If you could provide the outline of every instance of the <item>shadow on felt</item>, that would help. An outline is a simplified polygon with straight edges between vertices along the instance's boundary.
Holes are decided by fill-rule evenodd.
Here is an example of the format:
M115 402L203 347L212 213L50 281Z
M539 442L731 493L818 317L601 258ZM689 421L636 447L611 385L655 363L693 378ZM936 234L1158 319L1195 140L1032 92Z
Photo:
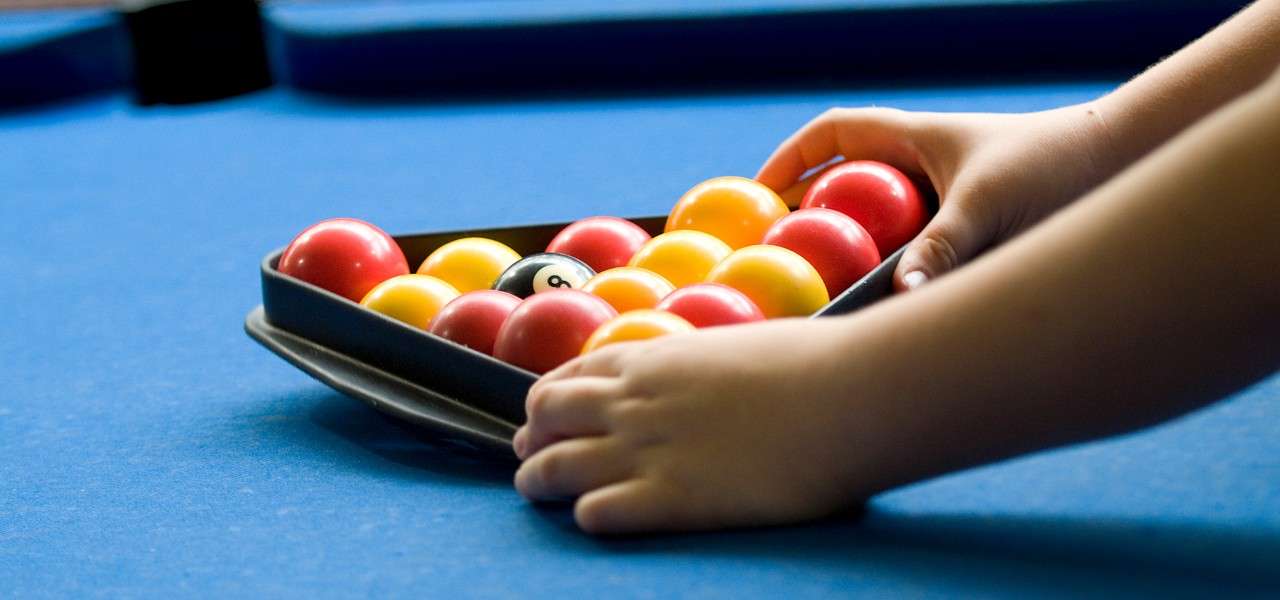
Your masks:
M903 514L873 501L868 509L804 525L692 534L594 537L582 533L573 522L570 503L531 505L524 514L545 542L590 553L603 552L620 555L671 555L691 559L737 558L833 568L848 574L866 573L963 586L971 590L1008 591L1007 582L1021 583L1022 588L1064 594L1083 585L1095 590L1112 585L1186 595L1212 591L1224 594L1280 591L1280 530L1220 526L1208 523L1044 515ZM406 477L487 487L510 486L515 463L465 455L450 447L436 445L404 425L334 391L320 390L291 394L286 403L297 408L299 417L262 420L262 426L339 467L391 477Z
M461 451L456 447L435 443L427 436L355 400L328 389L301 392L292 396L287 403L298 408L298 417L274 419L262 422L274 434L301 446L314 448L316 456L331 460L339 467L372 472L379 475L418 478L431 481L447 480L486 486L510 486L516 463Z
M873 505L868 509L804 525L691 534L628 536L593 538L582 533L573 525L570 504L541 505L529 511L530 517L557 536L574 536L589 548L624 555L678 555L692 559L729 557L829 567L850 574L866 573L905 578L922 583L943 582L972 590L1008 591L1007 582L1014 581L1027 588L1065 594L1082 587L1094 589L1114 583L1122 588L1160 590L1180 595L1206 592L1251 594L1280 592L1280 531L1261 531L1217 526L1210 524L1079 517L941 514L935 515L903 515Z

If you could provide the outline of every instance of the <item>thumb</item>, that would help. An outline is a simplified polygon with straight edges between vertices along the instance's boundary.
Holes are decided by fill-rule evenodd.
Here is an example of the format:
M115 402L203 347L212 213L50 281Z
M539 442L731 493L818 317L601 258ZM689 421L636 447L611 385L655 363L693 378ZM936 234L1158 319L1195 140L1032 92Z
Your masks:
M914 289L970 260L991 242L995 234L995 227L991 219L983 219L963 201L943 202L938 213L907 247L895 270L894 279L895 287L902 291Z

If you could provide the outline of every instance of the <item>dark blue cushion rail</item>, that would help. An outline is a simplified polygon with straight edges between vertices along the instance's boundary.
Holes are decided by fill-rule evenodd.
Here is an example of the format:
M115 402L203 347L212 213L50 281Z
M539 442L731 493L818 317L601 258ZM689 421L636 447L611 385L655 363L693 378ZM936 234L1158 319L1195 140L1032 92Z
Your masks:
M970 0L720 1L678 2L674 0L603 2L584 0L449 2L417 0L393 3L361 2L281 3L267 7L267 32L274 50L277 75L295 87L315 91L365 96L420 94L425 96L614 89L655 91L673 87L758 87L798 81L839 83L915 79L982 79L1130 74L1187 42L1244 5L1240 0L1169 1L1123 0Z
M121 88L128 84L130 76L127 34L122 23L112 11L103 8L58 11L0 12L0 109L17 107Z

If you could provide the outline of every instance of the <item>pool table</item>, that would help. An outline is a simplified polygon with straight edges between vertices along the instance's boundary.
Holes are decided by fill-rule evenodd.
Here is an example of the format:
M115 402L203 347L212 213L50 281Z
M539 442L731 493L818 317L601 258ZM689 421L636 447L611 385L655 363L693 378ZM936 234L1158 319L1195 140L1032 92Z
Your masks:
M681 3L652 0L616 4L563 2L266 4L263 19L278 85L266 90L208 103L139 107L130 89L125 36L113 15L97 9L0 17L0 76L28 72L0 111L0 302L0 597L344 596L615 597L789 597L1266 596L1280 593L1280 378L1272 377L1191 415L1139 433L1047 452L936 479L877 496L859 513L799 526L690 535L595 538L576 530L566 505L530 506L511 488L512 464L460 453L307 377L245 337L241 319L260 299L258 260L311 222L334 216L359 216L395 233L566 221L593 214L662 215L687 187L716 174L750 175L780 140L826 107L872 104L918 110L1007 112L1045 109L1097 97L1229 11L1225 4L1106 2L937 1ZM733 42L743 22L793 43L834 14L868 35L810 49L836 72L786 66L807 56L752 51L769 76L753 81L728 52L708 55L705 77L673 51L641 52L646 37L669 31L691 53L706 35ZM829 52L874 43L890 48L864 71L840 68ZM432 71L432 62L509 39L520 52L479 52ZM1058 47L1070 34L1092 35L1115 53ZM954 49L943 70L910 48ZM1089 32L1055 31L1054 13L1092 25ZM1029 57L1059 53L1059 62L1040 70ZM979 42L1004 35L1011 46L997 50ZM914 47L901 39L928 32Z

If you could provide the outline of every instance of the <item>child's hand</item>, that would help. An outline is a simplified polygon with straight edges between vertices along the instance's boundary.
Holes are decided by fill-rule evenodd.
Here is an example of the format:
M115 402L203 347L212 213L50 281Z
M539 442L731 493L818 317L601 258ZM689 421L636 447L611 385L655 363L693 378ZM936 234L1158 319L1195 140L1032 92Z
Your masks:
M902 289L915 287L964 263L987 248L1008 239L1089 190L1118 168L1101 117L1087 104L1038 113L1018 114L968 114L914 113L882 108L829 110L806 125L774 151L756 178L777 191L794 207L814 177L798 182L806 172L835 158L877 160L894 165L916 179L929 182L940 198L940 212L911 244L897 268L894 281Z
M753 326L716 328L644 342L612 345L575 360L544 376L530 391L527 404L529 423L516 434L515 449L524 462L515 477L518 490L532 500L578 497L574 514L580 526L590 532L682 530L790 522L828 514L866 495L867 478L850 476L853 463L877 460L867 441L849 421L858 413L838 399L849 395L833 387L850 372L850 353L832 348L843 336L836 334L843 321L782 320Z
M902 465L882 428L865 430L881 401L896 394L871 388L887 378L866 376L882 353L862 357L858 348L884 348L883 343L856 342L844 320L781 320L758 325L712 329L645 342L605 347L545 375L530 391L527 404L528 424L517 433L514 445L524 463L515 477L518 490L532 500L579 497L574 511L579 525L592 532L700 529L790 522L819 516L846 507L887 485L877 477L885 464ZM942 197L942 209L905 256L896 279L915 270L933 278L1031 224L1093 185L1105 170L1097 164L1102 129L1085 108L1022 115L943 115L876 109L830 111L812 122L781 146L757 177L795 204L809 181L796 182L806 171L835 157L881 160L930 181Z

